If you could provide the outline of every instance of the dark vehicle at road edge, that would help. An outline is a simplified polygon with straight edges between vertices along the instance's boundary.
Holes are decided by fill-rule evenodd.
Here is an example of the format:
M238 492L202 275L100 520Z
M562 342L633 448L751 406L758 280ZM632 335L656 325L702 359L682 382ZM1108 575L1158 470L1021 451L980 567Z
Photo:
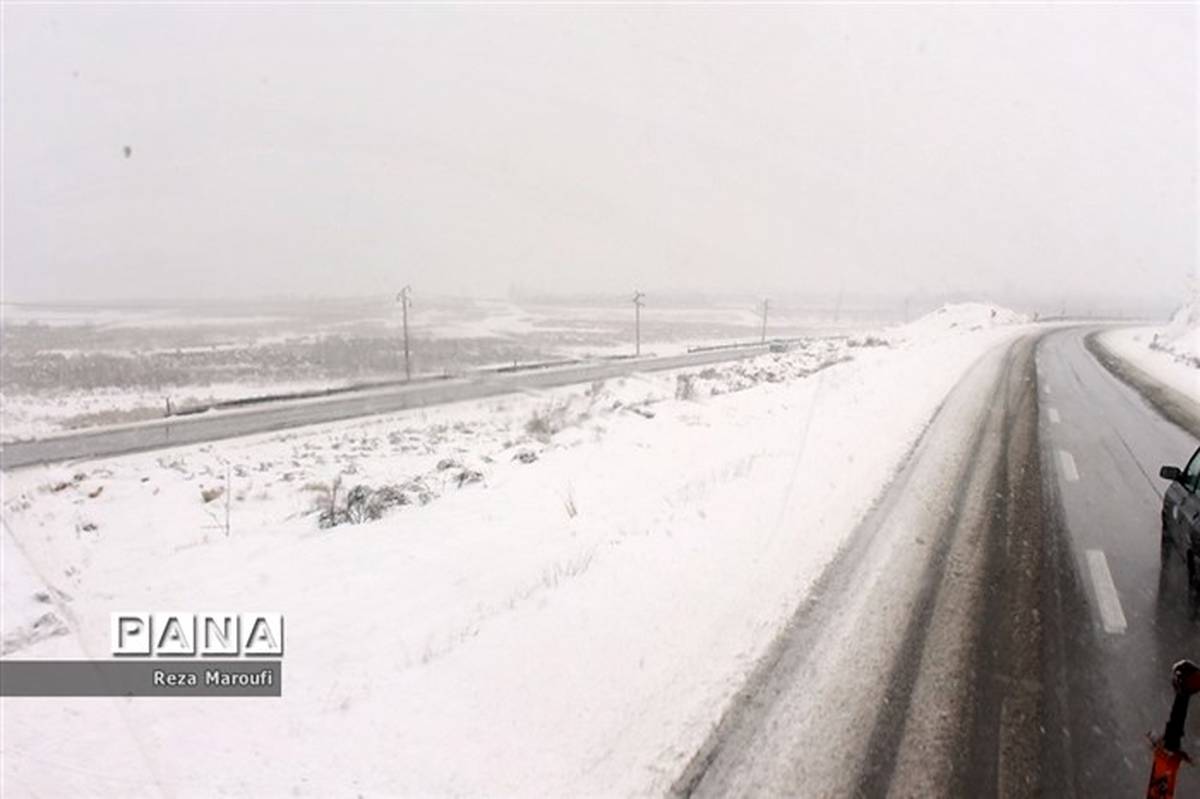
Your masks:
M1163 496L1162 517L1162 554L1164 569L1168 566L1173 558L1178 557L1186 563L1190 589L1195 594L1200 595L1200 448L1196 449L1185 467L1164 466L1159 470L1160 477L1172 481Z

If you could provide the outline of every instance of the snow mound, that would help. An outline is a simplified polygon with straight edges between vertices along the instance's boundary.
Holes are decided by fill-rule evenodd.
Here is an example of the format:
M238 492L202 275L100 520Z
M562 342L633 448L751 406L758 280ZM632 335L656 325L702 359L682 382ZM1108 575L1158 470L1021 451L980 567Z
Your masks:
M1002 326L1024 324L1030 321L1027 316L997 305L986 303L953 303L944 305L932 312L910 323L895 329L904 338L920 338L940 335L952 331L956 333L990 329Z
M1168 325L1152 339L1150 347L1164 352L1172 356L1175 360L1196 368L1200 368L1200 291L1189 302L1176 311Z

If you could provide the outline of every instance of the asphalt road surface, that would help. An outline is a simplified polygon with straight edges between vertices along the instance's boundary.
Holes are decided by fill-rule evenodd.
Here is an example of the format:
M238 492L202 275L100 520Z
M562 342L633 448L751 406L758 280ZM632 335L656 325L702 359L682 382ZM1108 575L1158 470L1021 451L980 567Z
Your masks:
M1183 463L1197 445L1196 436L1164 420L1138 393L1111 375L1083 345L1087 331L1076 327L1023 338L986 355L951 393L896 479L763 659L708 740L673 786L676 796L1144 796L1151 759L1145 733L1162 730L1170 703L1169 666L1182 657L1200 658L1200 620L1188 601L1180 567L1163 572L1160 561L1159 511L1164 482L1157 477L1159 465ZM1200 774L1184 773L1180 796L1200 796ZM1200 712L1188 726L1196 742Z
M1167 677L1171 664L1184 657L1200 661L1200 619L1188 600L1182 563L1164 570L1159 551L1161 499L1168 483L1157 476L1161 465L1182 465L1200 443L1200 431L1186 431L1162 418L1138 392L1113 377L1084 346L1085 331L1073 330L1048 335L1039 350L1040 426L1044 462L1054 464L1060 534L1070 549L1090 616L1076 620L1071 661L1087 665L1083 680L1071 697L1070 726L1078 751L1073 759L1076 772L1076 795L1144 796L1149 772L1145 731L1161 734L1171 697ZM1180 796L1200 796L1200 775L1190 768L1182 775ZM1189 729L1193 751L1200 740L1200 712L1194 712Z
M492 373L373 389L321 398L278 401L245 408L171 417L157 420L0 446L0 470L35 464L101 457L215 440L451 402L606 379L641 371L659 371L752 357L767 351L767 346L749 346L633 360L613 361L508 373Z

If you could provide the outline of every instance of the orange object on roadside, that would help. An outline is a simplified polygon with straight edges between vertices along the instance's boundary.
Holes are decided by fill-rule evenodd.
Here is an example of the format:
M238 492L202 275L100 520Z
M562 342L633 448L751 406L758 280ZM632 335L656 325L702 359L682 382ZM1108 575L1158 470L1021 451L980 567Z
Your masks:
M1147 799L1174 799L1176 790L1178 775L1181 765L1190 761L1186 753L1179 751L1169 751L1160 741L1154 744L1154 759L1147 796Z
M1175 694L1169 718L1162 739L1151 736L1154 752L1154 757L1147 795L1147 799L1174 799L1180 767L1185 763L1190 763L1190 758L1182 748L1186 719L1191 696L1200 693L1200 667L1189 661L1183 660L1172 668L1171 681Z

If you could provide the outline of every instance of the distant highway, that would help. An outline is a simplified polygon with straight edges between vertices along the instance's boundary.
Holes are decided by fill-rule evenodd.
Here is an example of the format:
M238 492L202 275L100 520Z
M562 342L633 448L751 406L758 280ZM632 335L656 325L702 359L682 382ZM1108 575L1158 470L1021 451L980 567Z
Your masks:
M612 378L638 372L660 371L747 358L768 352L768 345L750 345L673 355L501 373L490 373L371 389L325 397L275 401L249 407L187 415L0 445L0 469L6 470L36 464L102 457L197 443L452 402Z

